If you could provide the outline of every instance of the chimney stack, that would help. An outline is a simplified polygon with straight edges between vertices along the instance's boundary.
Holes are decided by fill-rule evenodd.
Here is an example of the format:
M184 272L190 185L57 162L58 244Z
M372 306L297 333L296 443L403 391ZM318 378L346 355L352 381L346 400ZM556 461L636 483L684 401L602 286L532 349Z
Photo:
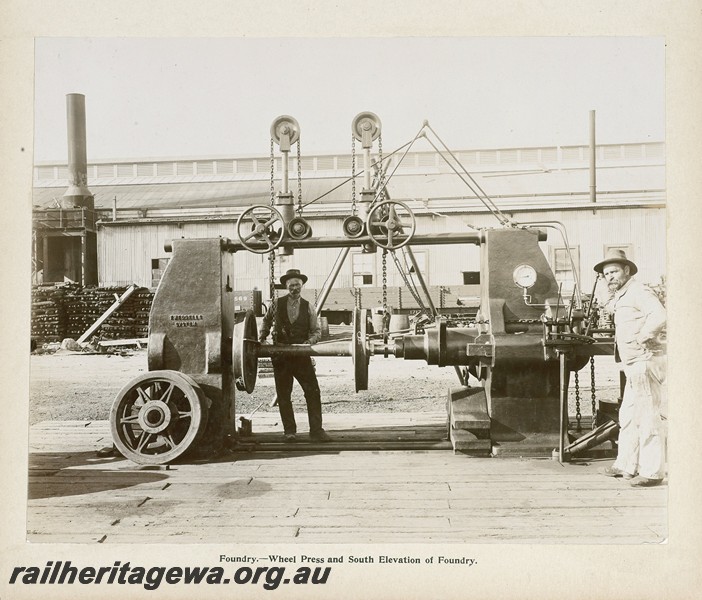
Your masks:
M82 208L94 209L94 198L87 186L87 157L85 103L85 96L81 94L68 94L66 98L67 102L67 128L68 150L68 188L63 196L62 204L63 208Z

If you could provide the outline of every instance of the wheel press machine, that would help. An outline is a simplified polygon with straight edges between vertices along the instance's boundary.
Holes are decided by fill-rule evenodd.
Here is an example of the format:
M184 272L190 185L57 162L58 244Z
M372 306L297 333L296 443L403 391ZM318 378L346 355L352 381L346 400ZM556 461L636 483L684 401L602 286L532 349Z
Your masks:
M255 387L259 358L280 355L347 356L353 360L356 392L368 389L368 364L372 356L424 361L430 365L456 367L461 381L447 392L447 434L455 450L478 456L501 454L550 457L555 448L559 460L568 460L573 453L611 438L612 428L597 431L572 444L568 432L568 383L570 373L579 371L593 355L613 353L612 340L587 336L591 319L574 299L567 306L538 242L547 239L543 228L505 224L497 228L459 234L423 235L417 232L413 213L405 203L384 199L382 177L374 191L370 183L370 148L380 131L380 120L372 113L360 113L351 125L355 137L363 144L365 183L358 208L354 196L352 214L345 220L340 238L316 238L298 203L297 217L287 180L288 151L299 138L299 125L292 117L282 116L274 121L270 134L282 151L283 183L269 206L255 205L244 211L237 224L238 239L176 239L165 248L173 253L154 298L149 322L148 373L135 378L118 393L109 420L115 444L125 456L141 464L165 464L186 455L207 457L236 442L235 414L237 389L251 393ZM393 251L401 247L459 243L481 246L481 294L478 318L473 327L451 327L441 317L423 331L375 340L366 332L366 311L355 310L352 340L308 345L260 345L253 313L235 324L234 293L236 279L233 252L291 253L298 248L340 248L344 256L352 246ZM468 372L478 380L478 385L468 386ZM344 258L335 265L332 282Z

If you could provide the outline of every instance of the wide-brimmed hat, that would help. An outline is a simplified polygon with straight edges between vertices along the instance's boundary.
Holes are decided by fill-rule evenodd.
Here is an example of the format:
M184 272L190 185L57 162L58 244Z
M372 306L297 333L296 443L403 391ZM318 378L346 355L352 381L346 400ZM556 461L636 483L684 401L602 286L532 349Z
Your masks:
M624 251L620 249L609 249L606 254L604 260L598 263L594 266L594 270L599 273L603 273L604 266L611 263L617 263L631 267L630 268L630 274L633 275L637 273L638 269L635 263L627 259Z
M285 274L280 277L280 284L285 285L288 280L294 278L300 279L304 285L307 281L308 277L300 272L300 270L296 269L289 269Z

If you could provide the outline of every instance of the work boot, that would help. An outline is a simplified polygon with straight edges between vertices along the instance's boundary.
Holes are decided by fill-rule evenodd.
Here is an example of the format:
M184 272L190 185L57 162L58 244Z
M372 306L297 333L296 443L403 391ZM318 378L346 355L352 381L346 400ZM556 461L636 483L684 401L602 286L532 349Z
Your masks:
M627 480L632 480L634 477L634 475L625 472L617 468L612 466L613 467L606 467L599 472L604 475L610 477L622 477Z
M285 433L284 436L284 441L288 443L296 442L297 438L295 433Z
M312 441L323 443L331 442L332 438L322 429L321 430L313 432L309 434Z
M661 484L663 480L656 478L648 478L639 476L631 480L630 485L633 487L652 487L657 486Z

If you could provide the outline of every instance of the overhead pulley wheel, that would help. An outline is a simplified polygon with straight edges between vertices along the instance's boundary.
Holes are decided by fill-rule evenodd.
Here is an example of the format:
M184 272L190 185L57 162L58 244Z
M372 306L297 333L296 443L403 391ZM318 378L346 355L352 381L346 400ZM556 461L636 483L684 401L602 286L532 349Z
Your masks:
M355 392L363 391L368 389L368 367L370 358L370 354L367 337L367 310L355 309L353 316L352 360L354 367Z
M290 149L290 145L294 144L300 137L300 127L298 121L293 117L286 115L281 115L273 121L270 131L271 137L281 148L281 150L286 151Z
M395 200L387 200L377 204L369 211L366 221L366 229L373 242L380 247L390 250L396 250L408 244L414 235L416 228L416 220L412 211L406 204Z
M344 235L348 238L355 239L364 235L365 233L365 225L362 219L355 215L344 218L342 227Z
M258 359L258 351L259 344L256 320L253 312L248 310L242 322L235 324L233 334L232 356L234 377L241 390L251 394L254 390L257 377Z
M287 228L288 234L292 239L301 240L311 237L312 233L312 229L308 221L302 217L295 217L289 221Z
M357 140L362 142L364 148L371 146L373 141L377 139L381 131L381 122L378 116L371 112L366 111L358 114L352 121L352 133Z
M193 378L179 372L170 370L150 371L134 379L119 392L111 408L110 415L111 432L115 446L126 457L139 464L166 464L181 456L196 445L206 426L210 401Z
M242 213L237 222L237 234L240 241L247 250L259 254L265 254L274 250L282 243L285 224L282 214L273 206L261 205L254 205ZM265 244L264 248L259 248L253 245L254 243Z

